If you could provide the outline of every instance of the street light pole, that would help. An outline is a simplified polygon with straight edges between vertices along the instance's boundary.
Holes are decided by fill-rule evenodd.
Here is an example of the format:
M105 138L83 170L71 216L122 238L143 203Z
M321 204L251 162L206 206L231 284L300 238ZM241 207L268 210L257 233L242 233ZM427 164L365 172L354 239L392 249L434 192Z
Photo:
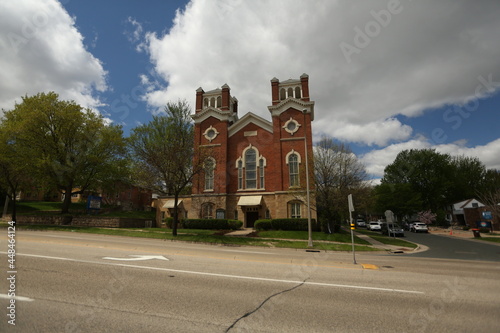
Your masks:
M307 206L308 228L308 247L313 247L312 236L312 224L311 220L310 201L310 196L309 173L308 153L307 144L307 133L306 129L307 129L306 117L307 109L303 109L304 121L304 140L305 152L306 174L306 190Z

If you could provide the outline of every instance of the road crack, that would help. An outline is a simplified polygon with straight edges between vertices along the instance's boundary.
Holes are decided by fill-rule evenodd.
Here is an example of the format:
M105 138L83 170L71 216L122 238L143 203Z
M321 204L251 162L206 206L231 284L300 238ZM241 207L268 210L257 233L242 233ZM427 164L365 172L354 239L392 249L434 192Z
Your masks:
M300 287L305 284L305 282L309 279L305 279L303 282L295 286L285 290L276 293L268 297L263 301L253 310L247 313L240 317L235 321L234 321L232 325L227 328L225 332L229 332L232 328L234 328L237 323L241 320L251 315L259 310L266 303L273 298L277 296L294 290Z

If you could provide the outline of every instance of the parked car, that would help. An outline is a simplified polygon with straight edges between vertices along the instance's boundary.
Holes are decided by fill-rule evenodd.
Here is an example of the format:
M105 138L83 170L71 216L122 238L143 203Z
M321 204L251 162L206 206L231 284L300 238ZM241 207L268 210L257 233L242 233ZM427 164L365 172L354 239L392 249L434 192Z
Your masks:
M366 222L362 219L357 219L356 224L357 227L362 227L362 228L366 227Z
M390 224L384 223L381 227L381 232L384 234L392 236L400 236L404 237L404 230L396 223L388 223Z
M369 222L368 226L367 224L367 229L373 231L380 231L381 229L380 223L379 222L371 221L373 222Z
M414 233L421 232L428 233L428 228L426 224L425 223L417 222L419 223L415 223L411 224L410 229L411 232L416 232Z

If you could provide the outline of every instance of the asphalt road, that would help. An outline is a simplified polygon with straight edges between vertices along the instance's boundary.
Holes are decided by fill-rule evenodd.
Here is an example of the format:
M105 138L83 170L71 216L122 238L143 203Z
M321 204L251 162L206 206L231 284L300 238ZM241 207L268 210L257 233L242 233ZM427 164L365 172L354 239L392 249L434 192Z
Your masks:
M500 245L479 240L461 238L443 235L436 235L429 233L414 233L407 231L405 234L405 239L427 246L429 248L427 251L411 254L411 256L418 257L451 259L472 260L500 261Z
M357 265L352 264L352 253L317 253L286 249L265 249L250 247L226 247L144 239L57 232L37 232L21 231L16 234L15 326L8 324L10 299L2 298L13 285L5 277L0 280L0 331L5 332L498 332L500 307L500 267L496 262L454 260L378 255L357 253ZM6 234L0 236L0 267L9 278Z

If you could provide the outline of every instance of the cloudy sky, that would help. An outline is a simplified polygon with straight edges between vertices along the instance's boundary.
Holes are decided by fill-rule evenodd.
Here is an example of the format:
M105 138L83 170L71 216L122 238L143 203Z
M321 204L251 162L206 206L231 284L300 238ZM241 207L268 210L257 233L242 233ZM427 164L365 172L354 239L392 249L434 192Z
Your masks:
M0 0L0 108L9 109L24 96L54 90L64 99L70 99L100 112L112 121L123 125L126 134L138 124L148 122L169 100L186 99L194 106L195 90L201 86L206 91L228 84L239 101L240 117L250 111L270 120L267 106L271 104L270 80L274 77L283 80L309 74L310 97L316 102L313 128L315 139L325 135L348 144L366 166L373 179L380 178L386 165L391 163L402 149L434 148L445 153L478 157L488 168L500 168L500 2L493 0L463 1L457 0L425 1L397 0L367 1L301 0L217 0L168 1L156 0L85 0Z

